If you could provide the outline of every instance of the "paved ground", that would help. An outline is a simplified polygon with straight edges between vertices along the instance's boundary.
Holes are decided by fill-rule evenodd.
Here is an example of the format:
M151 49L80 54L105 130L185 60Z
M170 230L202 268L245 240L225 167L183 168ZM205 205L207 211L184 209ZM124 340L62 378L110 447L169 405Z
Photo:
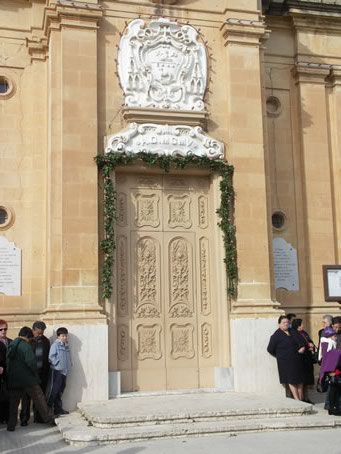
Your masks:
M67 454L71 453L122 454L205 454L287 454L291 452L299 453L303 451L309 454L341 454L341 429L323 430L314 430L249 434L234 436L221 435L186 439L176 439L158 440L147 442L112 445L101 447L86 447L82 448L69 446L64 443L56 427L48 427L33 424L25 428L19 427L16 432L10 433L5 430L4 426L0 426L0 454L51 454L60 453Z

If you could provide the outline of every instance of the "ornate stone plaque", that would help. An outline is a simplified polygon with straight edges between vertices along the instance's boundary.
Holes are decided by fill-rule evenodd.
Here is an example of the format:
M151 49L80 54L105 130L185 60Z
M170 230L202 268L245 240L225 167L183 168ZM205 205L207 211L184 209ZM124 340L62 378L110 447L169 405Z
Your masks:
M283 288L290 291L299 291L299 280L297 256L297 252L295 248L283 238L278 237L273 240L274 269L275 279L275 288Z
M9 296L21 296L21 249L17 248L13 242L9 242L6 237L0 235L0 293Z
M117 153L134 153L145 152L163 155L176 155L185 156L189 155L206 156L211 159L222 159L224 156L224 148L223 144L207 136L200 127L193 127L185 125L176 125L174 126L149 123L140 124L132 123L127 130L122 131L115 135L109 136L106 149L106 153L114 152Z
M118 55L118 72L125 99L125 105L130 107L153 108L202 111L204 107L203 99L207 83L207 58L204 44L198 40L198 32L192 27L188 25L182 25L164 18L150 21L148 25L143 19L137 19L129 23L125 33L120 40Z

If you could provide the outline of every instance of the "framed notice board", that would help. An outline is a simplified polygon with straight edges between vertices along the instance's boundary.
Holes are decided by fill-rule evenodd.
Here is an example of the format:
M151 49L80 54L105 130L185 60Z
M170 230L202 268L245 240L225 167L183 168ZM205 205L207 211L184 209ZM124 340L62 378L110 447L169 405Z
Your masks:
M323 265L323 277L324 287L325 301L330 302L337 302L341 303L341 265Z

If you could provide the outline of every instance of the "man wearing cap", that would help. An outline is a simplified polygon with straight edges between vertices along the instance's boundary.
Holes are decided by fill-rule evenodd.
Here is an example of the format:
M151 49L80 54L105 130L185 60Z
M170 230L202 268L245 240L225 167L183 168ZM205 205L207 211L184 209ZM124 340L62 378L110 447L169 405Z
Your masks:
M33 338L31 343L36 359L38 375L40 379L40 386L44 394L45 394L49 378L50 364L48 359L50 347L50 343L47 337L43 336L46 329L46 324L42 321L35 321L32 326ZM30 416L30 411L31 399L29 395L25 393L22 399L20 416L21 426L27 426ZM43 422L34 405L34 422L40 423Z

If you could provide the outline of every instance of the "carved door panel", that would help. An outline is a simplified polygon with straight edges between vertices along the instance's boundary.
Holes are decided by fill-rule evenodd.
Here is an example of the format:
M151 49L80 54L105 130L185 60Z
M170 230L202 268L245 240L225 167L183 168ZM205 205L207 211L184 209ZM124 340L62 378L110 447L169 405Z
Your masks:
M210 237L210 220L215 214L210 202L210 190L209 177L196 177L117 175L118 194L117 199L117 254L116 258L117 280L117 368L121 371L122 387L123 391L138 390L155 390L214 386L214 368L217 364L216 319L213 301L213 287L211 281L213 243Z

